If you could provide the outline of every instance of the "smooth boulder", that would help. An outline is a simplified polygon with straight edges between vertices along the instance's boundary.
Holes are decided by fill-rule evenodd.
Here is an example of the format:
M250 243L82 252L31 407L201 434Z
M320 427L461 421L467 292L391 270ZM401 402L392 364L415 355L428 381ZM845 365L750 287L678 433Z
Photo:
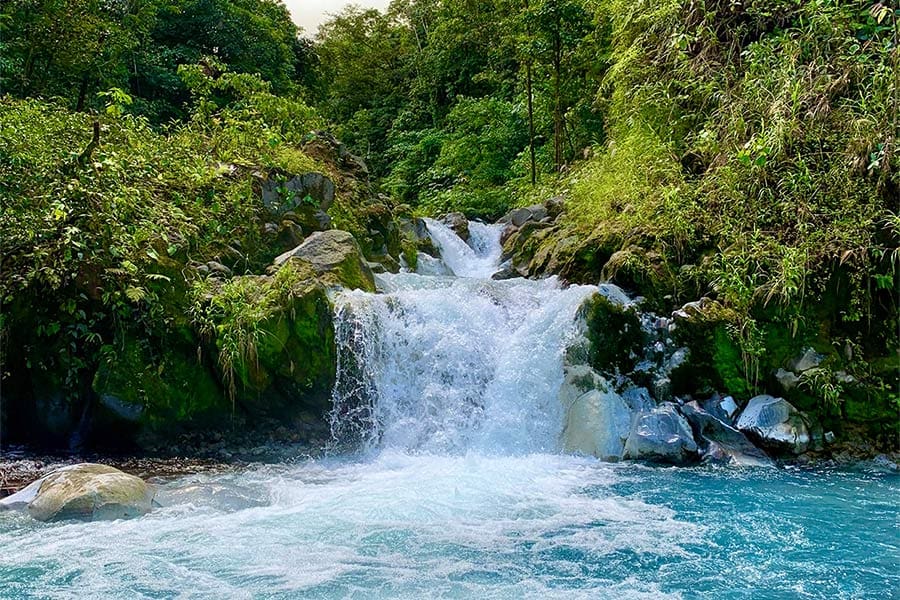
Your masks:
M109 466L91 463L83 463L58 469L32 483L16 493L0 501L0 506L7 509L25 509L35 520L48 521L67 519L96 520L108 520L140 516L151 510L156 489L139 478Z
M763 448L777 453L800 454L809 449L810 437L808 427L801 413L784 399L766 395L760 395L751 399L740 415L736 423L736 427Z
M325 282L334 285L338 285L351 289L360 289L371 292L375 291L374 277L364 258L358 243L350 233L342 230L329 230L311 234L304 242L295 248L277 257L274 262L275 266L280 266L290 259L298 258L308 262Z
M566 414L566 422L563 434L563 445L566 452L591 455L606 461L617 461L623 459L625 442L630 431L632 412L625 400L614 391L607 380L585 365L566 367L566 375L559 397Z
M652 412L640 415L635 419L625 445L625 458L677 464L692 462L697 457L698 449L689 424L672 403L663 403L656 407Z

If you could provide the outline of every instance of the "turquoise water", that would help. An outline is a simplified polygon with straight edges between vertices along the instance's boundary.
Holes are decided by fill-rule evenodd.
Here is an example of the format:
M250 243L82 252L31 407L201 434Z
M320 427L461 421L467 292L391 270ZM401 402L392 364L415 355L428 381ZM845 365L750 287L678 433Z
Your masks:
M386 452L370 459L344 458L256 468L239 473L185 477L163 485L159 498L168 505L140 519L111 522L41 524L15 513L0 513L0 598L766 598L891 598L899 594L898 475L873 469L835 470L668 468L603 464L590 459L543 454L514 457L418 456Z

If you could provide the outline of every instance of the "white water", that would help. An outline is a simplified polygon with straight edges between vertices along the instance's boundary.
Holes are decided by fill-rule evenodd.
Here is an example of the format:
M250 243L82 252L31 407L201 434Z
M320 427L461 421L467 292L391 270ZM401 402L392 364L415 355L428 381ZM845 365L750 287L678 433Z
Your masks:
M575 314L582 301L596 290L591 286L561 287L555 278L536 281L521 279L494 281L487 277L496 270L500 255L499 226L470 223L471 247L442 224L429 219L429 231L441 249L443 261L460 277L438 277L411 273L381 276L381 284L387 293L344 292L337 299L336 326L339 355L333 427L337 439L362 440L370 449L383 448L421 453L460 453L470 451L491 455L557 451L564 417L557 396L562 380L564 351L576 333Z

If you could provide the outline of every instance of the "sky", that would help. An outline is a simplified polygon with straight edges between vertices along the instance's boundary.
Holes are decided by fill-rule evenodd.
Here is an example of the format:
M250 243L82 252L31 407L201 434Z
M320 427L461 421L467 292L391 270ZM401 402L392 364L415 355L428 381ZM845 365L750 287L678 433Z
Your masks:
M304 29L305 35L312 37L317 32L318 26L328 20L328 13L337 13L347 5L354 4L364 7L372 7L382 9L387 7L390 0L283 0L290 11L295 22Z

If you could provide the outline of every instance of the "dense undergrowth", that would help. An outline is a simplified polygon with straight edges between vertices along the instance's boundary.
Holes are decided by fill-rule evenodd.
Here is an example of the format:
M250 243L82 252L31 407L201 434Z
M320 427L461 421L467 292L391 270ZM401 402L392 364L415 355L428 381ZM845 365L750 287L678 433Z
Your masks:
M568 190L568 222L586 234L594 246L607 249L601 274L683 302L707 293L728 307L729 335L740 350L739 377L731 376L729 391L761 391L771 373L791 359L787 353L809 343L830 357L827 365L800 382L823 410L836 409L851 392L846 374L865 383L874 412L895 422L900 403L897 391L900 269L900 157L898 153L900 77L896 14L882 3L784 2L743 3L608 2L604 10L612 22L613 60L597 99L607 118L609 140L563 181Z

